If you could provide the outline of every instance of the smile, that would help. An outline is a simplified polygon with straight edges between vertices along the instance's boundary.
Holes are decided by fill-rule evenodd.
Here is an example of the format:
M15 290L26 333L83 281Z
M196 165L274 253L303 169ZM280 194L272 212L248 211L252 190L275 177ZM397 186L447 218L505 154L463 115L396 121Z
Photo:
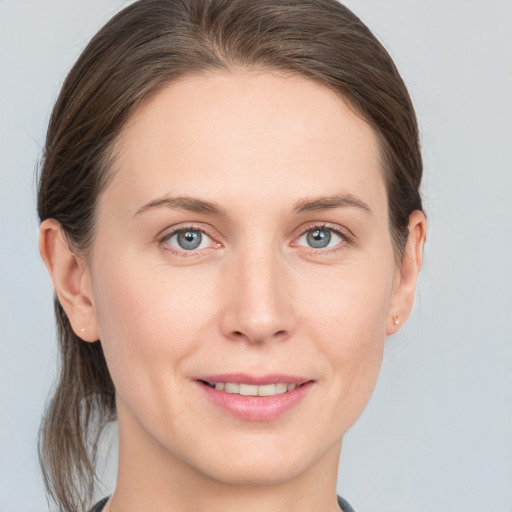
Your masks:
M269 421L278 418L296 407L311 391L315 385L315 381L306 378L283 375L269 375L261 377L257 377L244 374L223 374L195 379L208 401L214 406L223 412L242 420L254 422Z
M223 391L227 393L245 396L274 396L292 391L298 387L296 383L280 383L259 385L242 383L224 382L218 382L214 383L206 382L206 385L219 391Z

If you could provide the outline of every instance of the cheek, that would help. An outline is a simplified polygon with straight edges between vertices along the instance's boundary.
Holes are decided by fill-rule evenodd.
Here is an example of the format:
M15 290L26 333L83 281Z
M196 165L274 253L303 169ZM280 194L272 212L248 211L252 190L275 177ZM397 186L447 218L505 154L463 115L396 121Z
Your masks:
M300 308L307 319L305 324L323 329L326 333L325 339L332 341L334 346L339 346L336 340L342 339L350 345L354 344L359 346L376 338L381 339L385 337L385 329L392 292L394 272L390 265L377 264L371 265L363 263L355 265L348 265L342 268L334 269L329 268L321 272L302 274L309 278L300 282Z
M329 388L333 398L346 413L349 409L351 413L342 416L356 418L365 406L374 388L382 360L393 280L393 272L379 265L343 268L338 272L330 272L328 277L316 276L316 285L311 284L307 288L311 291L301 295L304 323L310 330L308 337L316 340L327 370L326 377L332 384Z
M202 285L201 275L191 279L180 273L170 274L169 269L145 265L133 257L116 261L115 268L108 266L108 262L97 262L95 269L96 279L92 281L96 313L101 340L108 366L117 391L129 402L135 400L140 402L158 400L161 393L168 394L171 389L179 384L180 363L200 348L200 340L205 337L201 334L206 327L211 314L210 292Z

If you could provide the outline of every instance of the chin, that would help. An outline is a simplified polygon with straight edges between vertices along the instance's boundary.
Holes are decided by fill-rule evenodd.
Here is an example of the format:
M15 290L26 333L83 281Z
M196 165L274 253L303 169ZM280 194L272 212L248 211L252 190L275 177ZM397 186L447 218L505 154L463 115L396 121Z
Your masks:
M240 486L269 486L280 485L294 480L300 476L310 465L306 465L292 466L288 463L270 461L265 464L257 465L253 465L245 464L249 461L244 461L244 465L235 463L230 467L208 467L203 469L203 474L208 477L216 481L227 485Z
M341 443L320 450L312 446L308 449L303 443L290 439L286 446L269 443L255 439L251 448L237 446L227 450L228 455L220 455L216 453L210 453L208 458L203 451L204 456L195 468L204 475L214 480L228 485L245 486L271 486L281 484L295 480L308 470L310 470L322 460L328 451L333 451L334 464L337 465Z

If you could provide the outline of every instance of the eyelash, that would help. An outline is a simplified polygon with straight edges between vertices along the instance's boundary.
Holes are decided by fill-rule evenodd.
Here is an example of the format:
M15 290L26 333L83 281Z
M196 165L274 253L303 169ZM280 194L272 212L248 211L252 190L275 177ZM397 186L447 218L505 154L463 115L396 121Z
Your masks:
M213 249L223 246L219 242L215 242L215 237L210 234L202 227L191 224L181 226L167 233L163 236L159 238L158 243L162 250L173 255L184 258L197 257L199 252L209 249ZM324 223L319 224L310 224L306 229L302 228L300 232L295 237L292 246L296 246L303 247L313 254L320 254L325 255L335 253L342 249L347 245L351 245L353 241L352 237L338 227ZM171 238L179 233L187 230L194 231L198 231L207 236L216 245L197 250L179 250L170 245L168 242ZM341 238L341 242L334 247L329 249L308 247L298 245L296 241L308 233L316 230L323 231L327 231L335 234Z

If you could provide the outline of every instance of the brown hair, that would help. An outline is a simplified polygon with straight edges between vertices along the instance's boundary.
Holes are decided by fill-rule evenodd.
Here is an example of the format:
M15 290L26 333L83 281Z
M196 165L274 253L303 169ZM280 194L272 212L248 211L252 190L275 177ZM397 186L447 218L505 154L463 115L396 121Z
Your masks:
M296 73L313 79L336 91L363 118L373 127L380 141L389 205L389 225L396 252L400 257L407 239L409 214L422 208L419 191L422 169L416 118L407 90L389 55L365 25L350 10L333 0L140 0L126 8L109 21L90 42L68 75L53 111L48 130L39 184L38 209L40 220L53 218L60 222L72 250L86 252L94 232L96 201L112 174L109 170L114 157L114 145L126 121L143 100L180 76L214 69L253 68L279 70ZM107 368L100 342L84 343L75 335L59 302L54 299L61 355L59 381L40 429L40 461L49 495L64 511L84 510L91 498L94 486L95 453L102 428L115 417L114 387Z

